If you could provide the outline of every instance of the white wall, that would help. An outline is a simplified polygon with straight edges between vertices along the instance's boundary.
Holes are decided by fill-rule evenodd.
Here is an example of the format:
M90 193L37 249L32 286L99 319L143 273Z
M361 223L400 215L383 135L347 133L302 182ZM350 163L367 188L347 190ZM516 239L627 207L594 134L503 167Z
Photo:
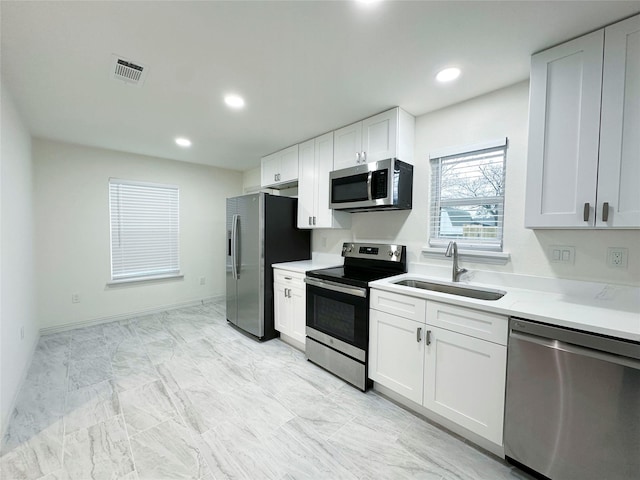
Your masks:
M243 192L248 193L258 191L260 190L261 180L261 170L260 166L253 169L245 171L243 175Z
M511 255L511 261L503 266L476 264L465 261L464 266L471 269L494 270L523 274L621 284L640 285L640 230L579 231L575 230L528 230L523 227L528 117L528 81L434 112L416 118L416 132L413 209L409 212L374 212L353 214L351 231L318 230L313 233L313 251L339 253L342 241L390 241L408 245L410 261L428 264L449 265L450 259L428 258L421 255L421 247L427 244L428 209L430 177L428 157L430 152L452 146L462 146L502 137L508 137L504 247ZM575 265L552 264L546 254L547 246L556 244L574 246L576 252ZM606 247L625 247L629 249L628 269L609 268L606 264Z
M33 226L31 138L23 123L10 95L2 82L0 105L0 144L0 232L1 243L0 255L0 432L3 432L19 386L30 362L32 350L38 338L38 326L36 321L35 302L33 248ZM24 339L19 333L24 327Z
M36 256L38 279L38 319L42 328L57 327L175 305L224 294L225 288L226 197L242 193L242 174L235 171L114 151L35 139L33 149L35 170ZM105 286L110 279L110 231L108 197L108 182L110 177L159 183L176 184L180 187L180 236L182 280L169 280L115 287ZM71 303L72 293L79 293L80 303ZM200 277L206 277L206 285L200 285Z

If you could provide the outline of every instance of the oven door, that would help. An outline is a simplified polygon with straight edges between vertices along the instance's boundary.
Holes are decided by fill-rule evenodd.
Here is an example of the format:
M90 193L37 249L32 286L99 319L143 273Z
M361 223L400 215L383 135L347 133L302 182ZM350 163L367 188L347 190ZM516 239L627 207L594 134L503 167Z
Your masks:
M306 276L306 335L332 348L364 362L368 345L368 315L369 303L367 289L314 278Z

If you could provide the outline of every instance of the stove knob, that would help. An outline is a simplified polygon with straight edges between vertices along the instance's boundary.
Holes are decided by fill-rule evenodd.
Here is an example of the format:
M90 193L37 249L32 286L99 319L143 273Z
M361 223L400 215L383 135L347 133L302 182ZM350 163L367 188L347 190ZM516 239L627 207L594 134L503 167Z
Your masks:
M394 254L397 258L398 257L400 256L400 252L399 251L395 251Z
M388 253L389 257L393 257L394 253L394 252L390 250L389 252L388 250Z

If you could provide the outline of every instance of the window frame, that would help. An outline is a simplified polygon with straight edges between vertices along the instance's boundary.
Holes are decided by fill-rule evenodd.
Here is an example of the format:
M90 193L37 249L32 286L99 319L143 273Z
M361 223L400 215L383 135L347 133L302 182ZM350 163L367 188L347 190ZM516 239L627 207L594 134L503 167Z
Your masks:
M506 168L508 141L507 137L465 146L458 146L440 150L430 153L429 157L430 179L429 211L427 245L423 250L426 254L446 247L450 241L454 241L458 244L459 248L468 252L486 253L488 257L494 257L502 252L504 247L505 191ZM442 200L441 195L442 173L442 161L485 154L492 152L503 151L502 168L502 196L471 197L471 196L458 199ZM443 202L448 207L483 204L498 204L498 234L495 241L472 238L462 238L444 237L440 235L441 223L441 210ZM438 177L434 178L437 173ZM508 254L504 255L508 258Z
M123 284L169 279L183 278L180 268L180 190L179 185L154 183L116 178L109 178L108 185L109 229L110 264L110 279L107 283L108 287ZM171 251L170 258L163 264L162 260L158 261L155 267L155 271L148 271L115 273L118 267L114 261L114 229L123 229L122 216L114 211L115 204L113 189L121 186L141 187L145 189L155 189L157 193L164 195L174 195L169 201L171 210L168 214L171 224L166 223L165 227L171 238L165 244L167 249ZM152 199L153 193L146 197L140 196L141 201ZM167 205L154 205L158 209ZM118 224L114 224L114 219L118 219ZM127 263L121 260L120 264ZM129 258L135 258L134 254Z

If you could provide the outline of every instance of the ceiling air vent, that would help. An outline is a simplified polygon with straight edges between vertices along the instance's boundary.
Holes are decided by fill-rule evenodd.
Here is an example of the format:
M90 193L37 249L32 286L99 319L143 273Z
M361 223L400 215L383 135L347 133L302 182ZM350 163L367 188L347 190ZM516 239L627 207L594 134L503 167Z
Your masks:
M122 81L126 83L138 86L142 86L145 80L147 71L147 67L138 63L135 63L125 58L116 55L112 55L111 76L114 79Z

